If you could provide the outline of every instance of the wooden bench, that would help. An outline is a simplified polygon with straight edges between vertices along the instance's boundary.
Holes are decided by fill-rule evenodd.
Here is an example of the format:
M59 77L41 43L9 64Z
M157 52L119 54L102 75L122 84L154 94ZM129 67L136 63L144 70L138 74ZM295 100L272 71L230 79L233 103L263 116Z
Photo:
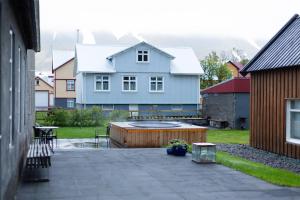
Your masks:
M43 168L45 169L50 167L51 165L51 158L52 152L50 147L49 144L44 143L39 140L34 140L34 141L30 146L27 154L26 165L26 176L25 180L30 181L49 181L49 172L47 171L48 176L45 178L36 175L40 173L39 171L42 167Z

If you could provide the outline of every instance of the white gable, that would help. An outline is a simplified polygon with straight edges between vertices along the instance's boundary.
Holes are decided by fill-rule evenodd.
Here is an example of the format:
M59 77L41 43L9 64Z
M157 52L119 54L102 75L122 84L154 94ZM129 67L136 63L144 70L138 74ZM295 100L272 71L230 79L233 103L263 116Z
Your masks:
M91 73L115 73L116 71L112 63L108 58L108 57L129 48L129 46L107 46L89 45L77 44L76 47L76 73L84 72ZM197 57L192 49L187 47L181 48L158 48L162 51L174 56L174 60L171 60L170 73L178 75L199 75L203 74L203 70Z
M153 49L154 49L159 52L167 56L172 59L174 59L174 56L169 54L169 53L166 52L159 48L153 46L145 42L141 42L137 44L126 48L118 52L114 53L114 54L107 57L109 59L111 59L116 56L125 52L129 51L129 50L137 47L143 45L145 45Z
M52 60L52 69L55 70L59 67L67 62L73 58L74 58L75 54L74 56L74 51L55 50L53 51Z

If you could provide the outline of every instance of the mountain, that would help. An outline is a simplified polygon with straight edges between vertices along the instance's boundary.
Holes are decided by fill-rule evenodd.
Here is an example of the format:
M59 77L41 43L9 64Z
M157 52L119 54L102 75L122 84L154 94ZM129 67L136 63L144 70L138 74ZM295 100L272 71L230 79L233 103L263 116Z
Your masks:
M241 38L212 36L198 35L183 35L155 34L143 33L136 35L129 33L124 35L120 38L117 38L112 32L101 31L97 32L93 32L94 38L97 45L132 45L137 43L142 40L146 41L155 46L169 47L188 46L193 48L197 57L201 60L212 51L216 51L218 53L226 52L228 54L234 48L241 50L248 58L252 58L258 50L257 46L263 46L266 42L266 40L261 40L251 41ZM41 52L36 54L36 71L50 71L52 63L52 49L59 50L74 50L77 35L76 32L54 32L41 31ZM83 41L84 34L79 34L79 41ZM253 45L254 41L258 45Z

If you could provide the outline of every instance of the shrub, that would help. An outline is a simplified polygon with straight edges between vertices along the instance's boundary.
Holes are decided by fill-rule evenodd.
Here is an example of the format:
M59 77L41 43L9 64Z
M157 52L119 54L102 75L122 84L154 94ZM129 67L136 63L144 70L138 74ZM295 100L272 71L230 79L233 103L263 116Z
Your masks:
M48 115L45 120L45 125L69 126L81 127L94 126L100 126L104 125L105 119L102 110L98 107L92 107L91 109L75 110L66 110L59 108L53 109L50 113L49 111Z
M45 124L48 125L66 126L68 126L70 121L70 115L69 111L60 108L56 108L51 111L50 111L45 119Z

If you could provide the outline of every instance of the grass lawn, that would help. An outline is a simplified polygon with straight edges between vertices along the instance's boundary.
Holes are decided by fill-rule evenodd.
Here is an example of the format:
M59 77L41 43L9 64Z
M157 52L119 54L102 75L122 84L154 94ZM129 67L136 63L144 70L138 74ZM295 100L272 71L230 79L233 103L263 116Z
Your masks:
M207 137L207 142L216 143L236 144L249 144L249 130L208 130Z
M286 170L274 168L263 164L247 160L239 157L233 156L227 153L218 151L220 152L217 152L217 163L221 164L234 169L255 177L259 178L270 183L283 186L298 187L300 187L300 175L296 173L290 172Z
M95 134L95 128L100 129L100 134L106 135L106 127L102 126L104 127L81 127L83 128L77 127L61 127L57 130L58 138L60 139L64 139L81 138L94 138Z
M225 152L218 151L216 159L218 163L236 170L240 171L244 173L258 178L270 183L278 185L294 187L300 187L300 175L296 173L290 172L286 170L275 168L259 163L251 161L235 156L233 156ZM249 144L249 130L208 130L207 137L207 141L213 143L241 144ZM188 150L191 151L191 146Z

